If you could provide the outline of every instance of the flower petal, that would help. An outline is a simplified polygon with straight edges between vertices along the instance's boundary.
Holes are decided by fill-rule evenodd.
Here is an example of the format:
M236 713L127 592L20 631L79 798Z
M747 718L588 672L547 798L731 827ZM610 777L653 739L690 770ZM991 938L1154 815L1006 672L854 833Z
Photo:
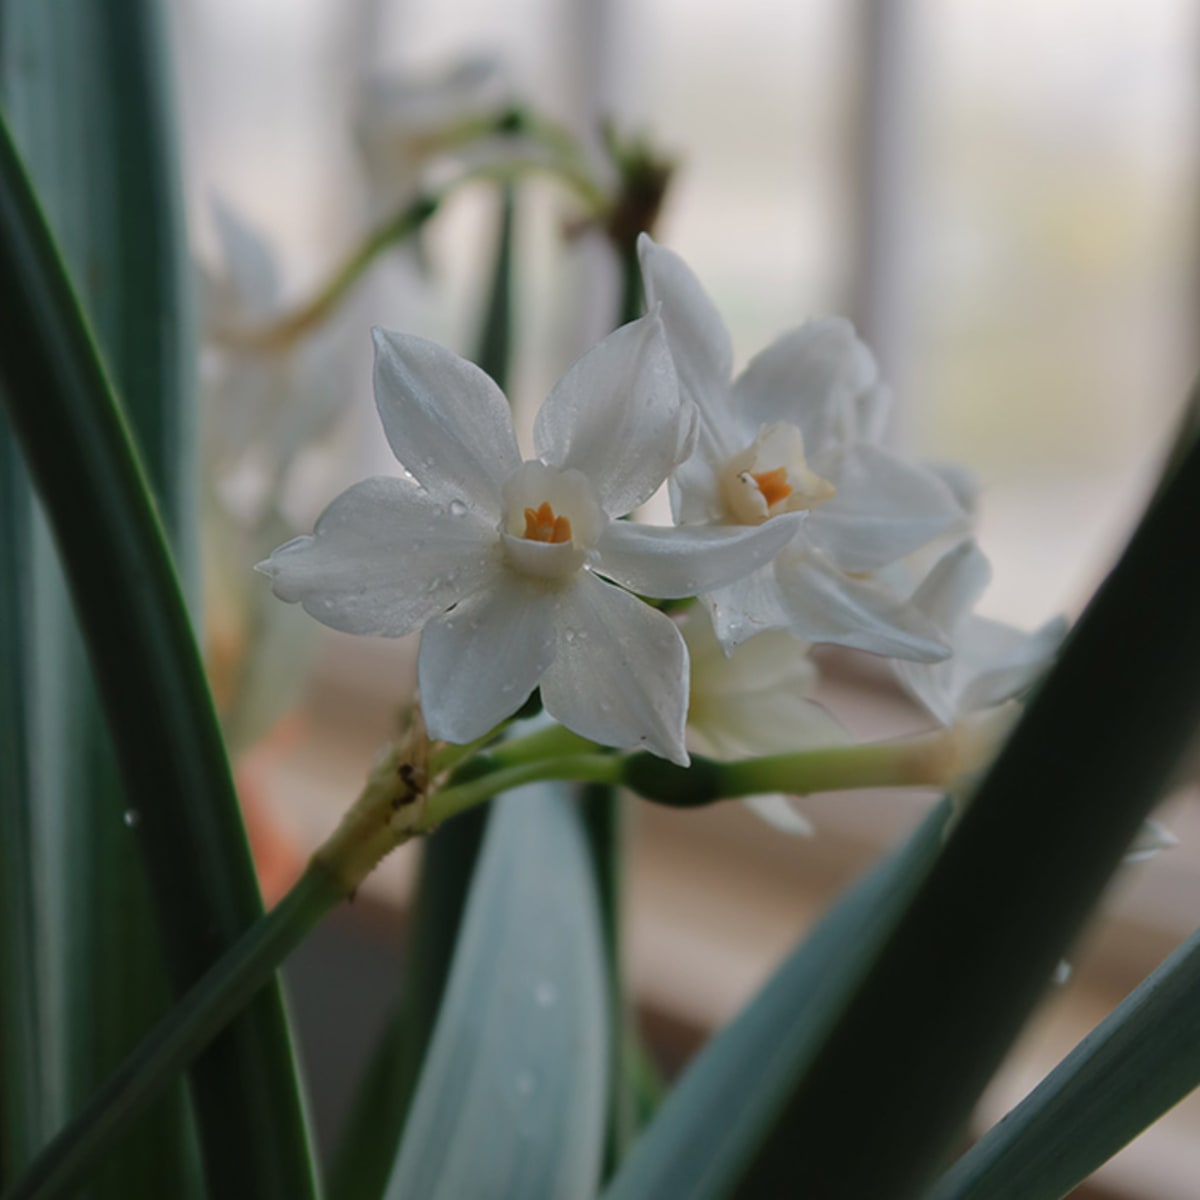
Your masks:
M743 803L760 818L782 832L798 836L813 836L816 830L810 821L794 808L788 797L778 793L770 793L757 796L744 797Z
M682 393L696 405L700 415L699 451L714 463L738 451L742 438L739 424L728 400L733 358L732 343L724 322L696 276L677 254L654 243L644 232L637 242L648 309L661 305L661 314Z
M968 529L969 519L944 481L930 469L909 463L881 447L859 442L843 455L835 480L837 495L812 511L807 536L841 569L851 573L871 570L895 561L944 533Z
M476 593L447 613L429 622L422 633L418 669L422 708L431 736L455 743L467 743L487 733L526 701L554 656L554 593L513 572L503 571L486 590Z
M362 481L337 497L319 517L312 536L298 537L275 550L258 568L270 577L275 594L287 602L300 602L307 612L324 624L347 633L398 636L419 628L423 622L484 585L491 576L502 570L498 538L493 530L473 512L458 517L435 505L429 496L404 479L379 477Z
M599 538L597 570L635 592L657 598L691 597L727 585L763 566L792 541L805 514L784 514L757 526L735 525L658 527L628 522L611 522Z
M948 552L935 565L913 595L912 603L924 613L951 638L962 621L972 610L984 592L991 578L991 565L974 540L968 540Z
M757 634L770 630L786 629L790 623L789 613L784 604L773 564L768 564L740 580L702 597L713 624L716 637L725 651L730 652Z
M669 478L668 487L672 516L677 525L720 524L728 519L727 505L721 494L719 477L713 466L703 454L697 453L677 468Z
M653 313L616 330L578 360L554 388L537 415L534 432L535 446L541 459L562 469L577 468L593 482L604 510L613 516L622 516L646 501L679 463L691 455L695 414L681 399L661 320Z
M210 205L218 241L221 248L221 270L233 290L231 300L238 310L235 314L220 314L217 318L256 322L266 320L274 314L281 298L278 269L274 254L266 238L243 218L223 197L214 194Z
M1129 864L1143 862L1155 857L1163 851L1179 845L1179 838L1162 823L1152 818L1147 818L1142 822L1133 840L1122 859L1122 863Z
M912 597L912 604L937 624L953 647L953 657L937 664L895 663L894 668L900 682L934 717L947 726L965 715L1003 703L1028 687L1051 661L1066 631L1066 620L1053 620L1031 635L1005 624L973 615L972 611L991 577L988 562L974 542L966 542L942 557Z
M568 728L599 743L620 748L642 747L684 766L688 761L684 738L689 667L683 640L673 621L621 589L583 572L560 596L556 620L558 639L555 657L542 679L542 697L546 710Z
M438 499L447 503L460 500L498 519L502 483L521 463L507 400L496 384L479 368L449 350L423 338L376 328L373 332L375 347L375 392L377 408L392 450L405 469Z
M961 700L962 711L971 712L999 704L1026 690L1052 662L1067 632L1067 620L1062 617L1053 619L1032 633L981 617L971 616L954 640L955 656L969 672L969 680L963 688Z
M878 427L883 394L876 387L878 372L873 356L846 319L834 317L808 321L755 356L733 386L733 406L752 435L759 427L783 421L799 426L810 462L857 437L857 407L864 397L871 397L871 424Z
M920 611L874 580L850 578L816 550L806 549L799 553L787 552L776 558L774 569L782 602L788 614L788 628L794 635L808 641L837 644L895 658L934 661L946 658L949 652L936 626Z

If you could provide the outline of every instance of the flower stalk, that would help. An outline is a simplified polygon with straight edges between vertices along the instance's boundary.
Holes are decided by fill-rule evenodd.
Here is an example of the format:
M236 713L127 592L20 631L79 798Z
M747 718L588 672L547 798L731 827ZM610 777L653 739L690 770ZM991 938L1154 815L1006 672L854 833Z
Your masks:
M548 154L516 154L468 168L435 192L417 196L371 231L331 273L313 296L279 318L256 328L215 330L215 342L236 349L276 353L284 351L327 320L378 257L417 233L438 211L450 195L467 184L484 181L506 183L532 173L548 175L560 183L579 199L590 217L606 212L611 202L607 193L561 144L565 135L543 123L530 123L522 128L543 138Z

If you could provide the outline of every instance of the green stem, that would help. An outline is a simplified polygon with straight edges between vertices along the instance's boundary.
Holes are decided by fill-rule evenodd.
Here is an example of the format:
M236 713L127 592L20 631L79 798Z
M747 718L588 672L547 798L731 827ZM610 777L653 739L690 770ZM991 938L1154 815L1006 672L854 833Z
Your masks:
M417 198L370 233L334 271L315 295L296 309L267 325L248 330L218 330L216 342L238 349L277 352L285 350L327 319L371 265L383 252L414 234L435 214L450 194L469 183L489 180L504 183L532 173L547 174L576 193L590 209L603 208L608 199L587 175L571 165L532 157L513 156L501 162L485 164L465 171L434 194Z
M292 950L343 897L335 879L315 864L309 868L280 904L248 930L119 1067L72 1122L39 1155L4 1200L42 1200L63 1194L83 1177L113 1141L160 1095L162 1090L243 1009Z
M488 752L487 758L489 762L508 767L547 759L590 754L598 752L596 744L558 724L551 724L532 733L505 741L497 745Z
M964 738L962 730L951 728L915 737L849 746L837 746L725 763L694 756L686 769L644 752L622 759L621 782L647 799L670 806L687 807L706 805L719 800L775 792L802 795L816 792L903 786L947 786L958 776L974 766L975 753L984 750Z
M428 831L450 818L488 800L502 792L533 782L560 780L615 784L619 782L621 771L621 760L609 754L580 754L542 760L491 770L481 776L443 789L430 798L422 824L423 830Z

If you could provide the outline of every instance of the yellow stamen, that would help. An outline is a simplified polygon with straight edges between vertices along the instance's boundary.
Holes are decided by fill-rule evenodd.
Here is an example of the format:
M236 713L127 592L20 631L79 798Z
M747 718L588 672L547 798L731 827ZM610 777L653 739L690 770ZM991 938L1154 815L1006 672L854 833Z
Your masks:
M545 501L536 509L527 506L524 510L526 525L523 538L534 541L555 544L571 542L572 530L570 520L565 516L555 514L549 502Z
M768 508L792 495L793 488L787 483L787 471L786 467L781 466L772 470L761 473L750 475L759 489Z

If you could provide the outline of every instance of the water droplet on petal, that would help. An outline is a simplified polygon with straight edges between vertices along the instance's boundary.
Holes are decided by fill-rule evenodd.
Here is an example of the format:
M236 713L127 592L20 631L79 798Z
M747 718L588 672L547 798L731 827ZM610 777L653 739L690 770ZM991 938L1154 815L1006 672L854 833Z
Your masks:
M467 511L467 505L460 499L455 499L450 502L449 509L450 514L456 517L461 517L466 515Z
M556 1002L558 993L553 983L546 981L541 981L536 987L534 993L535 1001L539 1007L546 1008L552 1007Z
M535 1081L533 1075L529 1072L522 1072L515 1078L514 1087L517 1095L521 1097L529 1097L533 1092L535 1088Z
M131 808L125 811L123 815L123 822L127 828L135 828L141 823L141 815L139 811Z

